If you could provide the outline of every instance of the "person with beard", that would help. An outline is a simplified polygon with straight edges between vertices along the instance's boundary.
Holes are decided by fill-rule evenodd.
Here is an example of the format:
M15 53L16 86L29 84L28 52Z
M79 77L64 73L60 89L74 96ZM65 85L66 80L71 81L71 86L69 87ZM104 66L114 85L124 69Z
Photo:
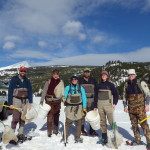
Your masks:
M97 96L97 84L96 80L92 77L91 76L91 70L89 68L85 68L83 74L83 76L79 78L79 84L83 87L84 87L86 93L87 101L87 112L88 112L94 109L94 99L96 102ZM84 128L85 118L85 116L83 116L82 126L81 130L82 134L81 132L82 135L87 135L87 134ZM98 135L95 131L95 129L94 131L90 125L90 127L89 134L92 135Z
M43 105L44 99L49 106L50 104L51 109L48 114L47 119L47 133L48 137L51 137L53 132L53 134L57 135L58 133L59 118L61 105L61 100L64 94L64 82L60 79L59 75L59 71L55 69L55 70L52 71L52 78L47 81L46 82L43 89L41 99L40 104Z
M24 129L25 121L21 119L21 112L18 110L14 109L16 107L22 109L23 109L26 104L28 103L28 109L32 108L31 107L32 102L33 104L32 87L30 81L26 76L26 74L27 68L23 66L22 65L19 69L19 74L16 76L12 77L12 78L9 85L8 94L8 104L10 109L13 109L12 119L11 126L11 127L14 131L15 132L17 124L19 123L19 128L17 138L18 136L18 140L22 140L26 138L25 137L23 133Z
M129 113L129 115L131 122L132 128L134 135L135 139L131 142L131 145L138 145L142 144L140 133L138 125L139 121L141 121L146 118L147 118L146 113L147 112L149 111L150 93L149 89L146 83L143 81L136 78L137 75L136 74L135 69L129 69L128 72L128 81L125 83L124 88L123 97L124 111ZM147 149L150 149L150 131L149 126L146 119L145 121L140 124L142 128L147 141Z

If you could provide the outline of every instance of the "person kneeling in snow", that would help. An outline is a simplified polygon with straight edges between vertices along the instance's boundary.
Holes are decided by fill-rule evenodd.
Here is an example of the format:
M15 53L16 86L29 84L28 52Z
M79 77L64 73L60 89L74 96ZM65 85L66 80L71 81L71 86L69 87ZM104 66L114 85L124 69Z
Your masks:
M85 115L86 113L86 94L84 88L78 84L78 75L74 74L71 77L71 83L67 86L65 88L64 99L66 99L65 103L66 107L66 125L65 123L66 131L66 139L68 138L70 129L71 126L73 121L75 121L76 128L75 135L75 143L82 143L84 139L80 138L81 133L82 119L83 112Z

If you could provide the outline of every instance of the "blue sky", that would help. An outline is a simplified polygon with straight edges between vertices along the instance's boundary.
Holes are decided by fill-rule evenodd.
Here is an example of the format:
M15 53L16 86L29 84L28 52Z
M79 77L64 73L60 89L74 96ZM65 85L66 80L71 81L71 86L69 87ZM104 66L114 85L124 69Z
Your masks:
M0 0L0 27L1 31L0 36L0 67L10 65L22 61L28 61L35 64L50 65L70 65L102 65L110 60L133 61L149 62L150 50L150 0L76 0L5 0Z

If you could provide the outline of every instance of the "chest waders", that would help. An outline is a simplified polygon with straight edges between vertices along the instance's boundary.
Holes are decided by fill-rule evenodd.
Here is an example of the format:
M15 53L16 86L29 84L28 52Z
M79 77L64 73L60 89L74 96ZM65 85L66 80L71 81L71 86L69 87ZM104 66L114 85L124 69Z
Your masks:
M89 111L93 109L94 103L94 85L92 84L81 84L81 85L85 90L86 95L87 99L87 111Z
M66 101L66 118L70 119L71 120L78 120L82 118L82 104L81 95L80 93L78 94L72 94L68 95L68 97Z
M110 89L100 89L98 92L98 109L100 117L100 124L102 132L103 133L107 133L107 120L108 119L109 124L112 125L113 121L113 111L112 104L113 96ZM107 117L107 119L105 118Z

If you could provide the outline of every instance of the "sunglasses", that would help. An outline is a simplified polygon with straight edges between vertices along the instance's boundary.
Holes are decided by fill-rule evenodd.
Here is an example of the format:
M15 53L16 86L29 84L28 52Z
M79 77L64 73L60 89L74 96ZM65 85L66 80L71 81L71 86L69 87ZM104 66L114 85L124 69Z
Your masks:
M26 74L26 71L19 71L21 72L25 72Z
M74 78L70 80L74 81L72 80L78 80L76 78Z
M128 74L128 76L134 76L136 74Z

